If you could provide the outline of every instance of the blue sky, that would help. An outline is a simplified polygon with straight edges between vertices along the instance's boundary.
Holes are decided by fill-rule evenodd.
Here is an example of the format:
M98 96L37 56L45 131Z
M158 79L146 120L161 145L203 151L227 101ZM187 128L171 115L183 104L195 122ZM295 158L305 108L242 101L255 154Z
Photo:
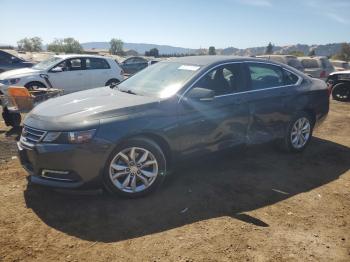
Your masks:
M190 48L206 47L213 45L219 48L231 46L241 48L257 46L264 46L270 41L276 45L284 45L300 43L305 44L320 44L350 41L350 0L211 0L207 1L191 0L114 0L60 0L56 1L30 0L0 0L1 25L0 32L0 43L15 45L18 40L25 37L39 36L47 43L51 42L54 38L73 37L81 42L98 41L108 41L113 37L121 38L125 42L165 44Z

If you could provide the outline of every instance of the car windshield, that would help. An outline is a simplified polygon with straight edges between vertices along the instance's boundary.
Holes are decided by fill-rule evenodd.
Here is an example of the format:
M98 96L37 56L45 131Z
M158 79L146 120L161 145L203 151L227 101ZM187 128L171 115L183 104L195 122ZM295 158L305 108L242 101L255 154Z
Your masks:
M59 57L52 57L39 63L32 67L34 69L42 70L46 70L53 66L58 62L63 59Z
M119 84L119 90L123 91L147 96L163 98L167 98L177 93L190 78L193 77L200 68L200 66L194 65L187 65L179 63L173 62L159 62L145 69L134 75L128 79Z

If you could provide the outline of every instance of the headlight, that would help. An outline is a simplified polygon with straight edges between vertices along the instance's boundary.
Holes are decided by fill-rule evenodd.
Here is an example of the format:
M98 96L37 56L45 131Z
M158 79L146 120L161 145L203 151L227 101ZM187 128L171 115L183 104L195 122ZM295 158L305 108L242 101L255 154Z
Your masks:
M67 132L48 132L42 141L50 143L53 142L65 144L69 143L72 144L88 143L93 137L95 133L96 129L92 129L94 130L77 131Z
M12 85L17 84L20 80L20 78L14 78L12 79L6 79L1 81L2 84L7 85Z
M94 135L96 130L94 129L92 130L80 131L68 132L68 142L71 143L75 143L73 144L80 143L85 143L89 141L93 138Z
M61 132L48 132L45 137L44 136L43 142L52 142L54 141L60 136Z

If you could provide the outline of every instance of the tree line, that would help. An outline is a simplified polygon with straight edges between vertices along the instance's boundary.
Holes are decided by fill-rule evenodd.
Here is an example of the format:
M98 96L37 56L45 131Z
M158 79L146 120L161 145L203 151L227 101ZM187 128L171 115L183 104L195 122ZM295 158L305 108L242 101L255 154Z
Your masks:
M47 45L47 50L56 53L82 53L84 50L79 41L71 37L67 37L69 38L57 39ZM35 52L39 52L43 50L43 40L39 37L27 37L22 39L17 42L17 46L19 51ZM120 39L116 38L112 38L109 43L110 44L109 53L113 55L125 56L124 46L124 42ZM161 54L157 48L153 48L143 54L146 56L161 57L179 57L193 55L202 55L205 53L197 54L181 53L167 54ZM343 43L339 52L331 57L333 59L343 60L346 61L350 61L350 43ZM270 41L265 49L265 54L274 54L274 46ZM214 46L210 46L208 50L208 55L215 55L217 54L216 50ZM292 51L287 54L298 56L302 56L306 55L300 51ZM312 49L307 55L310 56L314 56L317 55L316 50Z

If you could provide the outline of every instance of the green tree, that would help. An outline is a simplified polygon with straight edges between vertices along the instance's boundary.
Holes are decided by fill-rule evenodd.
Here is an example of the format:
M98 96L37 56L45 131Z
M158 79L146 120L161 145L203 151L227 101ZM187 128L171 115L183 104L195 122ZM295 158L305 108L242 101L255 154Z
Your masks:
M295 50L296 51L292 51L287 54L292 55L297 57L300 57L305 56L304 52Z
M308 55L309 56L315 56L316 54L316 53L315 49L311 49Z
M339 53L332 57L334 58L334 59L346 61L350 61L350 44L346 43L343 43L341 49Z
M32 37L31 39L32 47L32 51L37 52L42 51L42 39L39 37Z
M48 45L47 50L52 52L59 53L63 52L64 53L80 53L84 50L83 49L79 42L73 38L66 38L62 39L56 39L51 43Z
M216 55L216 50L214 46L210 46L209 49L209 55Z
M266 54L273 54L273 49L274 47L272 43L270 41L266 48L265 53Z
M64 38L63 41L65 49L65 53L80 53L84 50L83 49L79 42L73 38Z
M42 50L42 39L39 37L35 37L29 38L25 37L27 38L22 39L17 42L18 48L19 50L23 51L34 52L38 52Z
M112 40L111 38L110 44L110 48L109 50L110 54L114 55L118 54L122 54L123 52L123 46L124 44L122 40L121 39L113 38Z
M154 48L150 49L151 50L145 52L145 56L148 56L159 57L159 50L157 48Z

